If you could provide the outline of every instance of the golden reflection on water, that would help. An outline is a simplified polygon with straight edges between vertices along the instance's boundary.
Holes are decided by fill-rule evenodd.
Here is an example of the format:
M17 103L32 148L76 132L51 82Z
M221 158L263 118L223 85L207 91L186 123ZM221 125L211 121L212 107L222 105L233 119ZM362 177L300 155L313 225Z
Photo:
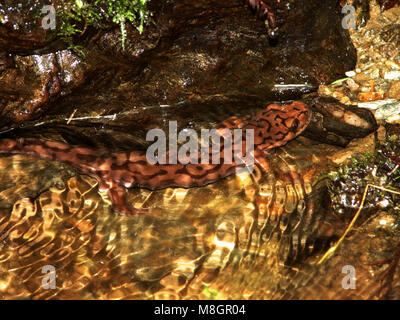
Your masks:
M338 289L343 275L337 270L344 260L340 254L327 265L317 269L307 264L318 258L304 254L312 252L313 242L309 238L322 230L327 209L322 206L318 193L314 197L312 184L317 174L328 167L326 153L335 151L333 147L309 145L306 139L299 139L269 156L272 170L264 173L257 170L250 175L240 174L201 188L188 189L172 188L155 192L142 189L129 190L128 202L136 207L149 207L149 214L137 217L125 217L114 213L106 194L99 194L96 180L82 175L74 176L71 169L58 162L49 162L21 156L0 157L0 298L7 299L236 299L321 298L349 297ZM43 289L43 266L54 266L57 275L55 289ZM288 257L301 257L303 253L304 258L289 268L284 263Z

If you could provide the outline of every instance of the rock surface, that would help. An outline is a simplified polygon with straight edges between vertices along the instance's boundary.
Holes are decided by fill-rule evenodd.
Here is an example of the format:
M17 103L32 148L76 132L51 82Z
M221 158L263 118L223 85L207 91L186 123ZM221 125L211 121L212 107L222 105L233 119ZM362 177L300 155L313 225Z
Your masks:
M23 58L14 53L32 54L41 48L49 49L48 35L41 37L40 29L33 44L27 45L33 33L18 29L18 42L12 34L3 33L2 39L5 61L1 74L2 87L0 91L0 125L5 132L15 123L21 123L52 112L43 120L67 118L77 109L75 116L80 117L130 114L122 122L113 122L113 126L139 130L144 130L143 123L138 124L138 120L145 117L149 125L157 125L165 116L185 121L185 125L193 123L204 114L220 112L224 118L254 106L259 107L272 100L285 100L295 98L316 88L319 84L332 81L354 67L356 55L346 30L341 27L342 14L336 0L330 0L322 7L317 0L299 0L286 3L290 8L282 17L285 21L281 28L277 42L271 45L264 23L256 18L242 1L198 0L194 6L193 1L151 2L154 22L141 35L132 27L128 27L128 39L125 51L121 50L119 30L90 30L81 40L86 56L85 61L69 52L61 53L54 48L50 56L45 54ZM302 87L273 87L277 84L294 84L307 84ZM17 9L9 21L21 19L21 14ZM34 0L35 9L43 2ZM16 44L21 42L26 43L21 49ZM109 122L96 121L106 126ZM67 72L69 79L66 84L65 76ZM43 63L44 69L36 68Z

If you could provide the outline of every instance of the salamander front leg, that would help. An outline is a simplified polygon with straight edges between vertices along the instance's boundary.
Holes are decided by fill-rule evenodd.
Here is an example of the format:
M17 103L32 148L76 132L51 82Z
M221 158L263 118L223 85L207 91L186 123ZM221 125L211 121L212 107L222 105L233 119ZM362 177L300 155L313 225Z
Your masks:
M103 183L99 190L106 190L109 197L112 202L113 208L116 211L126 216L132 216L141 214L145 213L149 210L146 208L137 209L127 204L126 199L127 193L125 188L119 185L112 181Z
M257 147L254 151L254 156L255 164L259 166L263 172L267 172L269 171L271 167L270 163L268 159L268 153L260 150Z

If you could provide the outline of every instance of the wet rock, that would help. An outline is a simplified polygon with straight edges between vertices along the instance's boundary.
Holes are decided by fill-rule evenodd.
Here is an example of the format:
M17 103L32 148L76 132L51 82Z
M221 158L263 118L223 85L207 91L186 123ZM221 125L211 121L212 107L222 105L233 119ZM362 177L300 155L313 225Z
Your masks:
M145 56L149 49L154 51L152 57L146 57L147 66L142 70L145 74L135 96L144 95L155 103L162 101L169 104L185 99L190 91L203 95L219 94L230 95L245 95L259 98L260 102L269 99L285 99L299 95L299 90L286 91L270 90L274 84L297 83L319 83L329 81L345 72L344 64L348 66L354 63L354 51L349 44L345 30L340 26L341 15L334 1L328 1L329 11L325 6L324 10L314 1L297 1L291 5L285 17L285 25L281 28L278 43L272 47L269 42L264 25L258 21L238 2L234 2L228 7L220 1L197 1L195 8L187 1L172 2L161 8L154 8L157 30L148 30L147 35L139 36L133 31L130 36L134 43L127 46L132 57ZM118 55L119 44L107 33L99 42L100 49ZM156 49L143 40L151 35L159 42ZM334 25L334 29L324 30L326 24Z
M284 1L276 1L272 2L267 0L246 0L243 2L247 3L257 17L264 21L268 31L268 35L273 39L276 39L279 35L279 29L285 21L284 16L290 8Z
M1 77L2 86L0 90L3 93L1 99L3 105L2 114L2 119L5 123L12 122L22 122L28 119L37 113L41 114L41 108L45 104L52 98L58 94L60 90L60 84L57 75L58 70L55 63L53 54L41 56L31 56L27 58L17 57L14 63L19 66L14 69L9 69Z
M366 137L352 140L345 149L332 155L327 157L330 160L334 163L338 165L342 165L347 163L358 154L362 153L373 152L375 149L375 134L371 134Z
M375 118L379 120L392 121L394 120L393 116L400 114L400 103L398 100L394 99L387 99L385 100L376 101L370 102L360 103L359 102L358 107L373 110ZM391 120L388 119L390 118Z
M5 52L25 55L29 54L50 52L62 47L63 43L55 40L56 31L51 29L46 29L42 27L42 18L41 11L44 6L49 4L60 7L62 2L58 0L42 1L44 0L29 0L21 2L17 2L12 0L5 0L0 3L0 16L1 20L0 27L0 50Z
M400 102L396 101L396 102L388 104L385 105L377 109L375 113L375 118L378 119L385 119L393 115L400 114Z
M312 94L302 100L311 107L313 114L311 122L303 135L309 138L323 142L340 146L346 146L352 138L363 138L377 129L377 124L373 115L369 110L361 109L354 106L344 105L335 99L327 97L320 97Z
M216 108L227 117L247 108L265 105L266 101L297 98L305 92L314 91L318 84L331 81L343 75L345 71L352 69L355 63L355 53L346 30L341 27L342 15L336 1L329 0L322 8L317 0L300 0L286 3L290 9L281 15L285 22L281 28L277 42L272 47L264 23L260 21L239 0L227 3L221 0L199 0L194 6L192 1L151 2L150 6L153 13L154 22L141 35L132 27L128 27L128 38L126 50L122 52L118 28L107 31L90 32L82 41L86 55L84 76L80 71L76 81L72 78L71 83L81 83L84 77L88 84L70 96L63 88L62 79L60 92L44 102L45 87L51 87L56 80L42 81L31 76L32 80L41 83L31 88L25 83L22 90L15 90L15 109L8 102L10 96L5 94L2 104L3 114L11 111L13 122L36 118L45 110L52 110L52 116L66 118L78 107L80 117L109 115L128 112L140 114L153 105L150 122L157 124L166 111L159 106L167 106L171 117L180 119L190 115L188 123L211 108L214 113ZM304 88L292 87L288 90L274 88L274 84L294 84L304 84ZM69 64L68 59L60 58L57 74L64 74L63 68ZM130 127L141 129L133 114ZM40 106L26 107L33 100L40 100ZM12 77L8 75L8 87L19 86L11 81ZM6 45L10 53L14 50L11 45ZM183 105L191 106L185 109L176 106ZM25 92L24 98L21 102L21 91ZM15 116L26 111L25 116Z
M396 100L394 99L388 99L384 100L381 100L369 102L366 102L358 103L358 107L362 108L366 108L372 110L376 110L386 105L396 103Z
M50 102L53 102L59 97L70 93L75 88L84 82L84 64L80 64L81 60L66 50L55 53L40 55L33 55L24 57L20 56L16 56L12 62L13 66L6 69L0 76L0 80L2 84L0 91L0 99L2 106L0 123L2 126L13 123L20 123L38 116L52 106Z

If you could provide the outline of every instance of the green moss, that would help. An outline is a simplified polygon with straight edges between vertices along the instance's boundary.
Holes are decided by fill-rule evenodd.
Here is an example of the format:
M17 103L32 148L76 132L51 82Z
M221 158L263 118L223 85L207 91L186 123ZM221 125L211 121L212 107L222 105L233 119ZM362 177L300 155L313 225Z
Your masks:
M367 184L377 185L391 190L400 191L400 171L392 160L385 154L390 151L400 155L400 143L398 137L388 137L386 141L381 145L377 146L376 151L357 155L349 164L338 168L337 170L329 172L325 177L330 179L328 186L332 201L333 207L336 213L351 216L360 205L361 197ZM378 209L385 209L388 213L398 214L400 207L398 195L375 188L370 188L367 195L363 208L372 212Z
M63 10L57 16L57 35L69 44L70 48L78 48L73 42L74 37L84 32L88 26L92 26L100 28L105 27L111 23L118 25L121 33L121 41L122 49L125 50L126 34L126 24L131 23L136 26L139 32L142 33L144 26L148 21L150 14L147 8L147 4L150 0L74 0L63 2Z

